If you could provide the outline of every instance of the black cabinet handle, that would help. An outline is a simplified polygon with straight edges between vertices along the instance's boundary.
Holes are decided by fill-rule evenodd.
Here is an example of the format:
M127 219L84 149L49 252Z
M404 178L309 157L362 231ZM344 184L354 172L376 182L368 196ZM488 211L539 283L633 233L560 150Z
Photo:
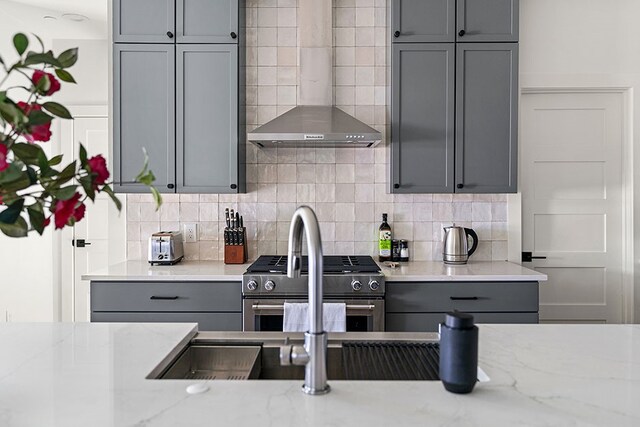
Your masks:
M174 35L171 31L167 31L166 35L167 35L169 39L170 37L170 39L174 37Z
M461 301L474 300L478 300L479 298L475 296L471 297L457 297L451 296L450 299L454 301Z
M547 259L547 257L545 256L534 256L533 257L532 252L522 252L522 262L531 262L535 259Z
M396 184L398 183L394 184L394 188L396 189L399 189L400 188L400 184Z
M232 39L236 39L237 38L237 34L235 32L231 32L230 35L230 36Z
M460 189L464 188L464 184L457 184L456 188L457 187L459 189Z
M169 184L168 183L167 188L172 189L174 188L174 184Z
M92 244L89 242L87 242L83 239L75 239L77 240L72 240L72 246L78 247L79 248L83 248L87 246L89 246Z
M464 30L460 30L458 34L461 38L462 37L466 34L466 31Z
M232 184L231 183L230 188L235 190L236 188L237 190L237 186L236 184Z
M150 297L150 300L176 300L180 297L178 296L156 296L154 295Z
M400 31L395 31L394 33L394 37L396 38L400 37L401 34Z

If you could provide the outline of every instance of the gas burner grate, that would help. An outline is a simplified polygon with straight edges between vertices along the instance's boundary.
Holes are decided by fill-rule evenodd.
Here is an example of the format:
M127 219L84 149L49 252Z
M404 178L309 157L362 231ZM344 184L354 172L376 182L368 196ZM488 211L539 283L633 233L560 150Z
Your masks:
M380 269L371 256L323 256L324 272L328 274L368 273L378 273ZM277 256L261 256L247 269L247 273L257 273L286 274L287 262L287 256ZM302 273L308 273L308 257L304 256L302 262Z

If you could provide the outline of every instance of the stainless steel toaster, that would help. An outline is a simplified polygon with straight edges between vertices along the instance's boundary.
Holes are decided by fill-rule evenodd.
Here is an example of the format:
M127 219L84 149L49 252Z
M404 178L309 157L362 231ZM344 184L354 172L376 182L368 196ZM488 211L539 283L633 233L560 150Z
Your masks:
M183 240L182 233L178 231L161 231L151 235L149 240L148 251L148 260L150 264L165 265L172 265L178 263L183 259L184 255Z

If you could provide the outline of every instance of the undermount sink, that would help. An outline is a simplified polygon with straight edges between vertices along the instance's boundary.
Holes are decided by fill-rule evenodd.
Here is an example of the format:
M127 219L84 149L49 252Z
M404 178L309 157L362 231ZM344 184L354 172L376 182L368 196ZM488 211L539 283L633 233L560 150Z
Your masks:
M147 378L152 379L227 380L304 380L305 366L280 366L280 346L285 340L232 340L228 342L204 340L196 338L175 349L161 362ZM327 372L329 380L406 380L438 380L438 350L437 343L424 341L368 340L343 339L345 340L329 340L327 352Z

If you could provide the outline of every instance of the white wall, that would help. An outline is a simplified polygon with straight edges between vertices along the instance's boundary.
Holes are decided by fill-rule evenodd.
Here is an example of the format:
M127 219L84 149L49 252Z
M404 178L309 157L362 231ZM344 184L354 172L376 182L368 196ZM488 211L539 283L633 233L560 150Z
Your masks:
M107 104L108 83L107 78L107 32L106 19L75 23L61 18L62 10L54 10L28 6L16 2L0 0L2 23L0 27L0 54L8 64L17 58L11 41L15 32L36 33L42 38L47 48L53 48L56 53L72 46L80 47L79 62L70 70L81 84L71 89L66 84L55 100L68 104L83 105ZM35 234L25 239L10 239L0 235L0 270L2 274L0 281L0 321L50 321L58 318L58 301L59 275L57 258L59 250L58 236L49 230L41 237ZM43 144L48 154L60 152L58 125L51 128L54 133L51 141ZM55 16L58 20L44 20L45 15ZM13 78L9 85L19 80ZM51 1L52 8L55 2Z
M640 128L640 30L636 20L640 14L640 0L521 0L520 29L520 58L521 88L544 87L607 87L630 88L632 113L628 128L631 132ZM635 193L634 220L635 226L634 241L635 253L640 255L640 150L634 150L634 183ZM640 261L636 256L634 263L636 273L635 288L635 322L640 321ZM640 132L632 134L634 147L640 147Z

